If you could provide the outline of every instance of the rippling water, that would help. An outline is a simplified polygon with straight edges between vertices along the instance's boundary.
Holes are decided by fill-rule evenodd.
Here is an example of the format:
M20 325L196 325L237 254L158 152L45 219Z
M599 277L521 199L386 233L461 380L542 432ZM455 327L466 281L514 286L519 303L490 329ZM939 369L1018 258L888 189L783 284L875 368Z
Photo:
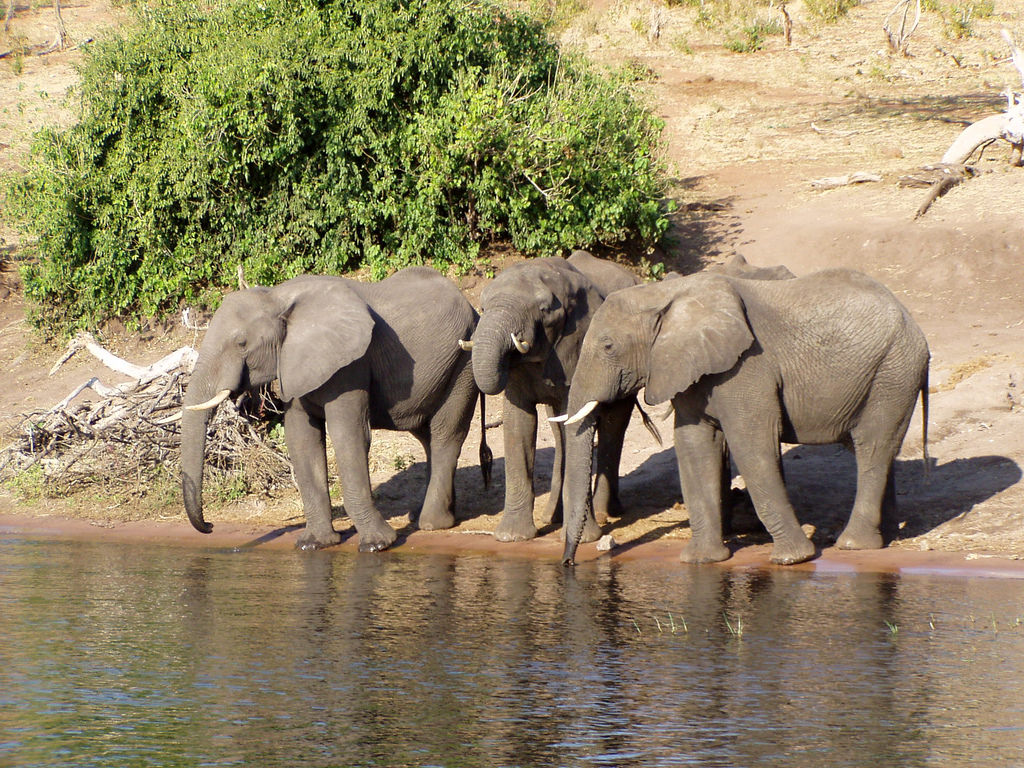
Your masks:
M1010 766L1024 761L1024 587L1019 581L666 567L603 560L567 570L555 563L485 557L339 553L225 552L138 545L9 539L0 542L0 766L672 766Z

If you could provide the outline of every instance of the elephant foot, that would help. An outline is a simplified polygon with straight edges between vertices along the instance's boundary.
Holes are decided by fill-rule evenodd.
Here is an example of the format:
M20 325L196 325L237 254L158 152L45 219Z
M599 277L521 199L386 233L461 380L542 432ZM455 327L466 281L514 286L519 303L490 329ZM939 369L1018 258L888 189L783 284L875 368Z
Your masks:
M549 504L541 515L540 522L542 526L546 526L554 524L561 524L563 520L562 506L560 502L556 504Z
M731 551L722 542L706 544L702 544L692 540L684 546L679 560L687 563L696 564L720 562L731 558Z
M775 542L773 545L772 554L770 559L772 563L783 565L790 565L804 562L813 558L816 554L816 548L810 540L801 535L801 537L786 543Z
M299 536L296 542L296 548L303 551L315 551L339 544L342 538L340 534L332 529L329 533L324 533L318 534L308 529Z
M624 513L624 508L620 501L616 498L611 498L602 503L599 499L594 499L594 513L597 523L602 525L606 523L609 518L621 518Z
M378 552L388 549L394 542L397 538L397 532L389 525L385 524L385 528L364 533L359 531L360 542L358 548L360 552Z
M840 549L851 550L879 549L884 547L883 537L877 529L869 526L859 527L855 526L850 522L836 541L836 547Z
M494 533L494 537L497 541L504 542L526 541L535 538L538 532L532 518L521 517L504 514Z
M602 529L600 524L594 519L588 517L585 521L580 543L585 543L594 542L601 538L602 534Z
M425 531L442 530L450 528L455 525L455 520L454 516L451 512L447 510L443 512L433 512L429 513L425 511L421 512L417 524L418 528Z

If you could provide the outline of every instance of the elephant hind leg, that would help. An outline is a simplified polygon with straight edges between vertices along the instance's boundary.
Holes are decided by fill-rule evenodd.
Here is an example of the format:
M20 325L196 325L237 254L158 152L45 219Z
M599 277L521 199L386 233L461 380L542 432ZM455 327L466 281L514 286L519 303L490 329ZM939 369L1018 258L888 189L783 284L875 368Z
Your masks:
M477 392L473 379L471 367L467 363L454 379L453 388L441 406L430 419L429 426L424 430L414 433L423 445L427 456L428 478L427 485L417 520L418 527L423 530L440 530L455 526L455 507L456 503L455 476L462 447L470 428L477 401Z
M885 534L893 537L896 526L896 496L894 478L894 462L910 422L912 407L902 416L894 416L885 409L879 408L872 412L868 412L851 434L857 465L857 489L853 508L849 521L837 540L836 546L841 549L877 549L885 546Z

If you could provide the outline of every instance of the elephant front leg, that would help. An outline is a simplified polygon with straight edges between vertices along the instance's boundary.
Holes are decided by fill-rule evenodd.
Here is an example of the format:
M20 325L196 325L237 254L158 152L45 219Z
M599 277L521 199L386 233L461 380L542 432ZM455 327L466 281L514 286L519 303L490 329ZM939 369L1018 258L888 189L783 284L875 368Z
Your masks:
M340 543L341 535L333 529L330 495L327 477L325 431L323 419L312 415L303 408L300 400L296 399L287 407L284 418L286 442L293 466L306 520L306 528L297 541L297 546L304 550L324 548Z
M692 536L680 556L681 561L692 563L720 562L729 558L732 552L723 543L721 478L723 469L724 443L722 432L710 424L697 419L690 421L681 419L678 410L674 436L681 487L689 518Z
M397 533L387 522L376 507L372 497L368 461L370 438L368 396L362 390L349 392L328 404L325 408L328 426L335 449L338 470L343 492L345 510L353 522L359 535L359 551L364 552L374 552L386 549L397 539Z
M760 429L731 430L727 427L725 436L736 435L736 439L729 439L729 448L746 485L758 517L771 535L773 542L771 561L778 564L788 565L803 562L815 556L816 548L803 532L789 499L783 480L781 466L781 456L777 430L768 427Z
M518 397L507 390L503 412L503 435L505 458L505 504L503 514L494 535L497 540L504 542L528 540L536 537L537 531L533 516L533 510L535 498L533 486L537 428L536 404Z
M597 523L604 523L610 517L622 517L623 509L619 496L619 470L624 439L633 408L633 400L622 400L606 407L602 413L597 428L597 467L593 499L594 514Z

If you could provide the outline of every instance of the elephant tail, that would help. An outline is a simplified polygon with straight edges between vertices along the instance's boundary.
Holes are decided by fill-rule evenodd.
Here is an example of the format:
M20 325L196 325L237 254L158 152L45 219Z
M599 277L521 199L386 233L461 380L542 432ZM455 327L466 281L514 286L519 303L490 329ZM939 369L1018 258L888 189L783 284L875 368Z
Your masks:
M663 441L657 426L641 405L639 397L635 398L635 406L639 412L644 426L653 437L659 446L663 446Z
M481 391L479 395L480 401L480 427L481 431L479 453L479 461L485 490L489 488L492 472L493 458L493 454L486 441L486 417L485 394Z
M922 450L924 466L924 475L926 479L929 477L930 469L930 460L928 452L928 426L929 404L929 367L926 365L921 386L922 420Z

